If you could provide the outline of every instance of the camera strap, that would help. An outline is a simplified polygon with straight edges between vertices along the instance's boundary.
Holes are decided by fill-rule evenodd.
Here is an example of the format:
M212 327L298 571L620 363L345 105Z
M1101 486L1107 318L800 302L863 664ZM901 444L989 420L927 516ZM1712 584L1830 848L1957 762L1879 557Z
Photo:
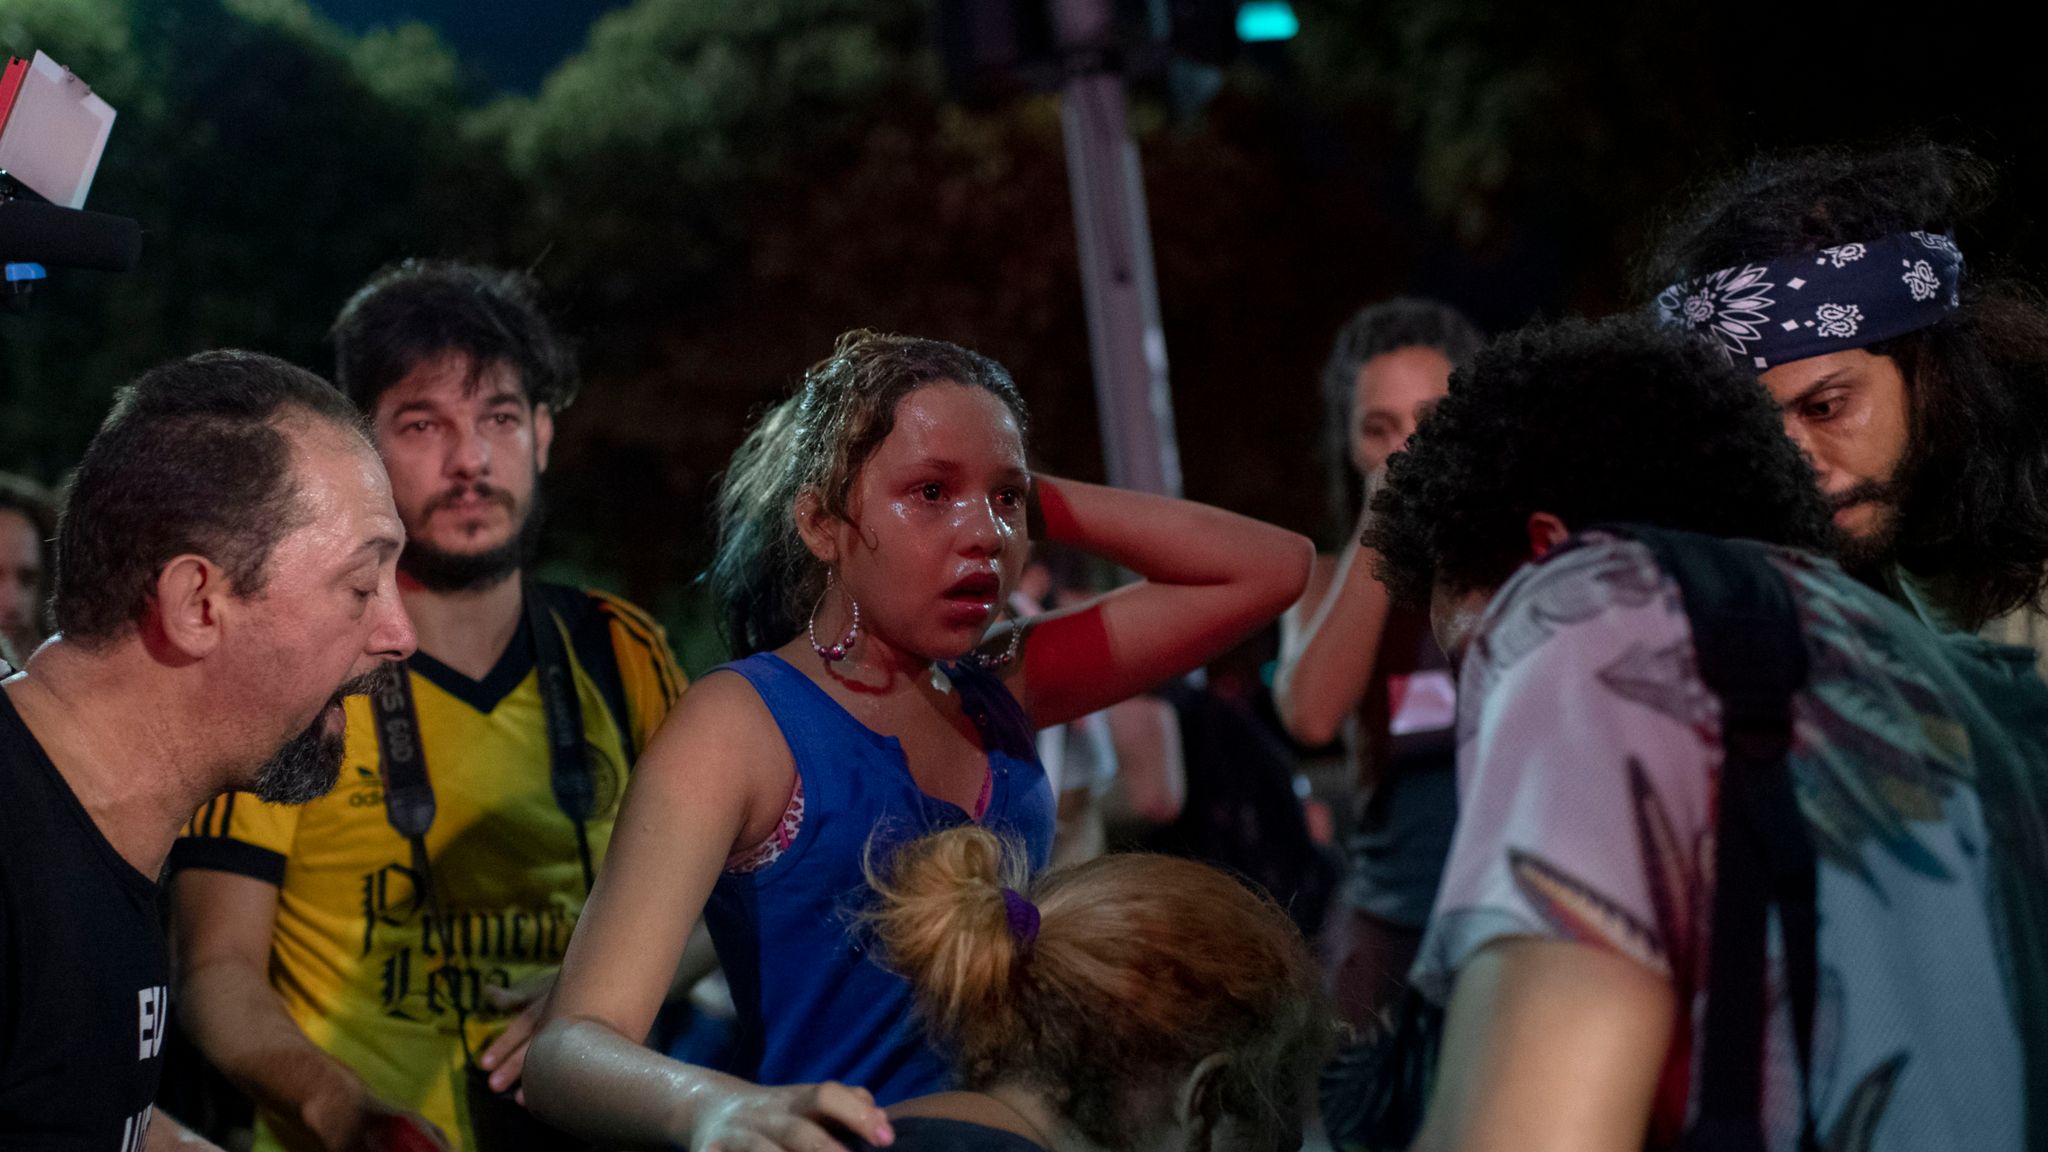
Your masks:
M392 828L408 841L419 906L436 923L443 950L442 967L455 1010L466 1063L476 1066L467 1035L467 1014L454 972L454 928L442 909L425 838L436 817L436 798L428 771L409 671L401 668L370 695L387 819ZM551 789L558 806L574 827L586 894L595 879L587 825L594 805L595 787L584 733L582 709L561 625L544 603L535 582L526 581L523 596L525 631L531 634L549 751Z

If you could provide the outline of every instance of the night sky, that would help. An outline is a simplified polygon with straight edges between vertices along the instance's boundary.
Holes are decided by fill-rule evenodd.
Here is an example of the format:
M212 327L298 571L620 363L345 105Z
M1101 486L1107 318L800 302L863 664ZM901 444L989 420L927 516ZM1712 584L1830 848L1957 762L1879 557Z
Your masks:
M433 26L465 62L500 88L532 92L551 68L583 45L589 25L601 14L626 4L630 0L312 0L314 6L342 25L357 32L414 18Z

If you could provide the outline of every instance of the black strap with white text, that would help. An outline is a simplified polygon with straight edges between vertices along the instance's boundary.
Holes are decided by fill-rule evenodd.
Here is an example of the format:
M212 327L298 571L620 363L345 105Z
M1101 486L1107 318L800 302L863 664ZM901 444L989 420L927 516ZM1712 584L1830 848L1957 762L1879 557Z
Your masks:
M371 694L387 820L408 841L421 909L439 926L445 968L454 964L454 929L442 911L425 838L436 817L436 798L427 765L409 673L400 668ZM525 628L534 643L536 671L548 738L551 789L559 808L574 826L586 893L595 878L587 826L594 804L595 788L574 674L559 624L543 602L536 586L528 581L523 595ZM460 990L452 985L448 990L457 1015L466 1060L473 1066Z

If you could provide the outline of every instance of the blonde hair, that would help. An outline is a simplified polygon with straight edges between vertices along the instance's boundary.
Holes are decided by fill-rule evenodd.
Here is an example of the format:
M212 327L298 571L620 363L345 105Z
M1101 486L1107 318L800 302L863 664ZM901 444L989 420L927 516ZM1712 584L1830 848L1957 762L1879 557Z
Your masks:
M866 917L892 967L910 981L926 1025L950 1055L963 1088L1019 1080L1054 1094L1067 1120L1099 1146L1128 1149L1163 1119L1169 1087L1210 1053L1229 1053L1219 1086L1223 1112L1270 1131L1298 1120L1308 1086L1334 1040L1334 1028L1312 954L1279 906L1216 868L1183 859L1141 854L1110 855L1029 880L1022 851L970 824L940 832L899 848L883 876L871 867L868 879L880 897ZM1013 933L1002 894L1007 886L1033 902L1041 914L1036 939L1026 942Z

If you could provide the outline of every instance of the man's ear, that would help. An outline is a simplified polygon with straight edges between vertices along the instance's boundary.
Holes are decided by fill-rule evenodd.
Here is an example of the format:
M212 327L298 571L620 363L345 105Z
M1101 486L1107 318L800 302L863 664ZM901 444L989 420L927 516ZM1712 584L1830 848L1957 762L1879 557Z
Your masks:
M1229 1053L1217 1052L1204 1057L1187 1076L1180 1088L1175 1104L1175 1118L1187 1136L1185 1147L1192 1149L1206 1149L1212 1145L1221 1121L1221 1073L1231 1060Z
M846 524L841 518L827 511L816 489L806 488L797 495L792 507L792 514L799 534L811 554L829 569L835 567L841 559L841 533Z
M159 572L153 587L156 626L164 644L173 652L191 660L208 656L221 641L220 608L230 595L226 573L213 562L194 553L176 556Z
M544 403L534 405L532 414L535 454L535 466L537 474L545 472L548 466L549 454L555 429L551 409Z
M1527 525L1529 550L1531 560L1540 560L1565 540L1570 534L1562 520L1551 513L1538 511L1531 513Z

